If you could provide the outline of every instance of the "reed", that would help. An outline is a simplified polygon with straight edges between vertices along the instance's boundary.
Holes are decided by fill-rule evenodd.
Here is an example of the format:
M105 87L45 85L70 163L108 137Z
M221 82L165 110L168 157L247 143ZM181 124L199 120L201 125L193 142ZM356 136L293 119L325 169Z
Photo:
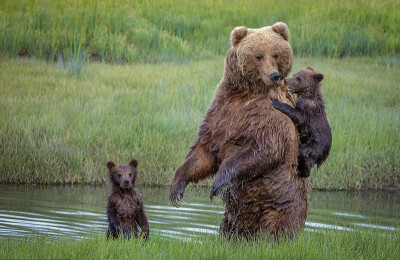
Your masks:
M80 37L82 41L81 49L90 59L116 63L175 61L185 62L189 60L211 58L217 55L225 55L229 47L229 36L232 29L240 25L257 28L281 21L288 23L291 31L291 41L295 55L300 56L348 57L361 56L387 56L389 60L398 60L400 52L400 42L397 37L400 33L400 6L398 1L368 1L364 0L350 1L345 0L329 1L306 0L276 1L264 0L238 1L208 0L202 1L180 0L139 1L111 0L100 1L90 0L70 0L62 1L40 0L36 1L17 0L13 1L0 1L0 53L7 57L26 56L50 60L54 60L61 55L65 61L73 55L76 38Z

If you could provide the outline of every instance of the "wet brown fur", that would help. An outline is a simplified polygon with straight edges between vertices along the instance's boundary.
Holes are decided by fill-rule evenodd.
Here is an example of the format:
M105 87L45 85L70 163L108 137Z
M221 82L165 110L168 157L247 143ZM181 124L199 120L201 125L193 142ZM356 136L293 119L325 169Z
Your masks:
M221 192L225 207L225 214L220 227L220 232L227 235L236 234L250 238L263 231L274 237L302 230L307 216L308 198L311 189L306 179L298 177L296 171L299 140L295 126L288 117L273 108L271 97L294 106L293 96L288 92L282 81L290 71L292 62L292 53L288 41L288 29L285 23L277 24L259 29L248 29L240 26L233 31L231 37L232 48L228 53L225 63L225 74L217 88L215 95L200 127L197 140L190 150L182 166L177 169L171 188L170 200L176 207L183 196L187 184L215 176L215 181L211 191L211 197ZM272 80L271 75L278 71L281 78L276 81Z
M132 159L128 165L117 165L111 161L107 162L107 167L109 171L110 189L108 197L107 212L107 217L109 225L107 232L107 238L112 237L116 239L122 234L124 238L130 238L133 231L135 237L138 237L138 225L141 229L141 235L145 239L147 239L149 232L149 226L147 218L145 214L141 195L137 192L135 188L137 176L137 167L138 163L136 159Z
M328 122L325 110L325 106L321 90L321 82L323 79L323 75L317 72L311 67L307 67L285 80L290 92L297 95L296 104L295 108L289 106L277 100L273 100L273 106L288 116L296 126L300 135L301 144L299 149L298 158L298 175L301 177L309 177L312 167L316 164L318 168L328 158L331 147L332 141L331 129Z

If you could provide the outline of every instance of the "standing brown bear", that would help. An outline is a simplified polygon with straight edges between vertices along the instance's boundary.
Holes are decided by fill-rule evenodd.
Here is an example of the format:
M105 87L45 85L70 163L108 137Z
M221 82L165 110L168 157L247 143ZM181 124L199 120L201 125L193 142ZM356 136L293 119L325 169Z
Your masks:
M220 232L227 235L236 234L240 236L252 237L262 232L274 237L293 233L303 229L307 215L308 199L311 188L306 178L300 178L297 174L297 158L299 139L295 126L288 117L273 107L271 97L294 107L294 99L281 80L288 75L292 64L292 52L288 41L289 33L287 25L280 22L273 25L257 29L249 29L245 27L238 27L233 30L231 36L231 48L226 57L224 76L217 88L215 95L199 129L197 140L191 148L182 166L177 169L170 191L170 200L176 207L182 198L187 185L215 175L215 179L211 192L211 197L223 190L222 199L225 204L225 213L220 228Z
M316 73L312 67L308 67L295 74L290 78L284 80L290 92L297 95L296 103L296 107L294 108L273 98L273 106L280 111L286 114L293 122L296 126L300 135L301 144L299 149L298 158L298 168L297 172L300 177L308 177L312 168L316 163L318 168L327 158L331 149L332 139L331 130L326 115L324 102L321 91L321 83L324 74Z
M110 185L110 190L108 198L107 213L109 227L107 231L107 239L111 236L115 239L119 237L122 230L123 238L131 238L131 232L134 232L134 236L138 237L138 225L141 229L141 235L145 239L147 239L149 232L149 226L147 218L145 214L141 195L136 191L135 187L137 176L137 168L138 162L136 159L132 159L128 165L117 165L112 161L107 161L107 167L109 171Z

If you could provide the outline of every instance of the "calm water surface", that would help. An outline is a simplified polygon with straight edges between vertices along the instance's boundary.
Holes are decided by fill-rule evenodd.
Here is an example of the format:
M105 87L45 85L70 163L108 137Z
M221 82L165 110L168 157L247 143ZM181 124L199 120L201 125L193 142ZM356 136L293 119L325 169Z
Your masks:
M0 239L21 236L36 236L41 235L83 238L94 233L106 233L107 226L105 211L107 194L107 186L52 186L16 185L0 185ZM378 232L384 230L394 230L400 226L400 192L323 192L313 191L310 196L309 213L306 224L306 232L322 231L328 229L334 229L343 232L350 232L356 228L372 229ZM144 202L146 214L149 220L151 234L158 233L164 236L181 239L191 239L203 233L217 234L220 222L223 216L224 208L221 200L217 198L210 202L208 188L192 188L188 189L180 208L172 207L168 200L169 192L169 187L156 188L152 187L138 187L138 191L142 194Z

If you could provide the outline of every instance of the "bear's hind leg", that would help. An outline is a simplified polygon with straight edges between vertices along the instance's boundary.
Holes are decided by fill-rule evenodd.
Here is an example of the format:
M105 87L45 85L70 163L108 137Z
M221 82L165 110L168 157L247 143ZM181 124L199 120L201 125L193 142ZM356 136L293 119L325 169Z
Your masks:
M123 234L124 239L130 239L132 236L132 232L134 232L134 230L132 230L133 226L129 226L125 224L122 224L122 227L121 227Z

